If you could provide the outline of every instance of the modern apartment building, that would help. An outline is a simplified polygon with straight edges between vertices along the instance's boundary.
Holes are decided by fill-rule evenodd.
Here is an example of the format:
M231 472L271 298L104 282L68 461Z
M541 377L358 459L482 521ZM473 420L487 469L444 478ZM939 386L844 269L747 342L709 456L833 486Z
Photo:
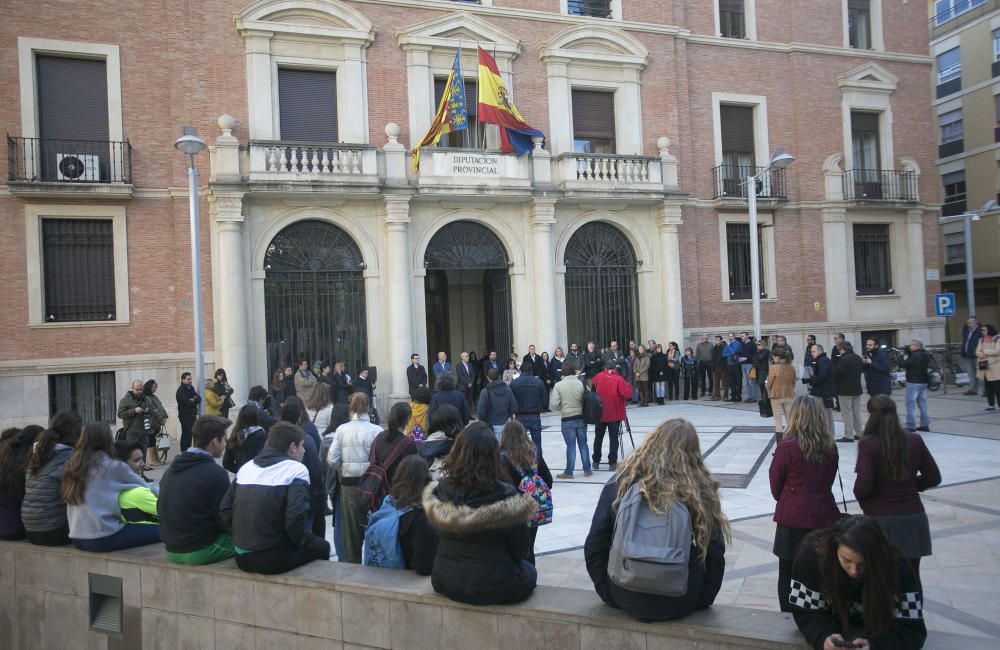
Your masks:
M171 147L185 125L195 126L211 148L200 157L206 364L226 368L239 397L300 357L378 367L380 396L406 395L405 366L411 353L513 351L613 339L684 341L702 334L750 328L751 288L747 177L756 175L763 332L786 334L797 351L808 333L826 342L840 330L857 342L870 333L891 343L916 336L931 342L944 339L940 320L929 315L930 296L938 291L940 185L933 166L932 62L923 5L879 0L794 3L776 0L259 0L207 0L197 3L19 3L9 7L0 28L1 123L8 135L7 184L0 192L5 278L0 288L0 321L7 343L0 352L0 421L42 421L54 409L74 406L90 417L109 418L132 377L157 378L167 407L180 372L192 369L192 302L185 158ZM424 152L414 173L408 152L427 130L458 49L468 97L476 97L476 45L490 51L525 122L545 133L529 157L499 153L496 126L479 123L469 101L471 128ZM784 170L767 169L778 146L797 158Z
M934 110L939 129L937 167L941 176L943 191L942 214L947 217L978 211L991 200L1000 199L1000 0L938 0L929 3L930 17L931 53L935 57ZM966 288L966 246L972 246L975 312L981 322L1000 323L1000 209L982 215L971 223L971 243L965 241L964 219L949 220L941 226L943 246L941 261L942 290L955 293L958 313L952 324L952 340L956 340L970 312Z

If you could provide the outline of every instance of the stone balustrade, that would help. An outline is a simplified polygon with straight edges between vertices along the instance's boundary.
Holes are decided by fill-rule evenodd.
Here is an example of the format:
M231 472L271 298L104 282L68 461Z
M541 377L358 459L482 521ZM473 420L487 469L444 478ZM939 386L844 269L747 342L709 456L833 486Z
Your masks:
M280 142L250 142L250 180L255 181L337 180L339 179L353 181L365 176L374 178L378 177L376 148L368 145Z
M789 614L718 605L677 622L642 624L607 606L590 590L540 586L524 604L478 608L453 602L434 593L429 579L407 571L371 568L334 562L314 562L281 576L262 576L244 573L230 560L198 568L167 563L160 544L106 554L85 553L69 547L36 547L24 542L0 542L0 648L15 650L58 649L109 649L174 650L178 648L283 650L404 648L408 650L473 647L477 650L498 650L537 646L552 650L601 650L616 648L729 650L739 648L802 649L806 647ZM91 630L90 576L108 576L115 585L120 580L122 634L107 634ZM995 647L991 640L933 632L924 648L976 650Z

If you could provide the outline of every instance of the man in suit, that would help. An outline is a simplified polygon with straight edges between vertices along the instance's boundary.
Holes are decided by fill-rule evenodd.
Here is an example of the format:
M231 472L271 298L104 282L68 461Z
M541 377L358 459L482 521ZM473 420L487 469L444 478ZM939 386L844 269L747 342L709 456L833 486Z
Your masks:
M453 367L447 360L447 354L441 350L437 355L438 360L433 366L433 371L435 380L446 372L453 372Z
M626 357L619 349L617 341L612 340L610 343L610 347L603 356L603 361L606 363L610 361L614 363L617 372L624 377L625 375L623 368L626 364Z
M571 343L569 347L569 351L566 357L566 361L571 361L577 369L578 371L582 371L584 366L583 353L580 349L577 343Z
M520 365L522 366L526 363L530 363L535 370L535 375L538 376L541 364L541 358L536 353L536 349L535 345L529 345L529 349L528 353L524 355Z
M460 362L456 370L457 382L457 390L462 391L471 409L472 406L474 373L468 352L462 352L460 356Z
M411 363L407 368L406 372L408 381L409 392L412 398L417 388L421 386L427 386L428 380L427 371L420 363L420 355L415 353L411 355Z

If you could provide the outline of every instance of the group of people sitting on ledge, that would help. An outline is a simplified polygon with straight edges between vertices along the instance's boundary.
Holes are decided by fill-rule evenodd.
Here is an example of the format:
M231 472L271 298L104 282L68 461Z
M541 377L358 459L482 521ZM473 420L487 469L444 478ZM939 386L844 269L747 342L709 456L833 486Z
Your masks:
M234 480L219 461L233 446L229 420L216 415L199 417L192 428L193 446L174 459L158 486L144 479L140 447L115 441L107 423L82 423L74 412L59 412L47 427L4 430L0 444L0 538L50 546L71 544L84 551L105 552L163 541L169 561L199 566L233 557L240 570L264 574L282 573L331 556L331 544L316 532L315 480L306 456L317 452L304 428L286 418L270 425L258 453L239 462ZM462 428L460 413L445 404L434 417L442 432L416 444L404 434L410 406L395 404L384 430L368 427L366 395L354 395L351 405L355 426L342 425L322 451L341 472L340 526L351 520L354 539L341 542L366 565L407 569L430 577L434 590L455 601L476 605L508 604L528 599L537 583L533 543L538 527L553 521L552 478L523 425L513 419L504 425L499 442L491 426L477 420ZM778 598L813 648L920 648L926 638L918 565L931 548L918 492L941 481L938 471L919 436L902 431L893 401L872 399L856 490L863 509L875 516L841 514L832 492L838 456L823 413L815 402L804 396L793 401L788 431L776 450L769 477L777 501L775 551L779 558ZM643 622L674 620L711 606L722 586L731 525L721 510L720 485L705 466L696 428L684 419L671 419L659 425L619 466L601 492L584 549L587 570L602 601Z

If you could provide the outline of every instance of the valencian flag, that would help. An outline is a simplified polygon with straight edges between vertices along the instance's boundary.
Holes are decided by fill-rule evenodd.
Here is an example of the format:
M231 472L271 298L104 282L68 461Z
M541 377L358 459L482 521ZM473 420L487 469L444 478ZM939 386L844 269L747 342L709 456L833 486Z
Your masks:
M468 128L468 119L463 77L461 71L461 49L457 49L452 69L446 81L443 94L434 119L429 129L422 140L413 150L412 165L415 173L419 168L420 147L436 145L442 136L448 133L464 130Z
M479 47L478 52L478 105L477 118L480 123L497 124L500 128L501 152L519 155L532 152L533 147L531 137L544 137L543 133L525 123L522 117L512 103L495 61L489 54Z

